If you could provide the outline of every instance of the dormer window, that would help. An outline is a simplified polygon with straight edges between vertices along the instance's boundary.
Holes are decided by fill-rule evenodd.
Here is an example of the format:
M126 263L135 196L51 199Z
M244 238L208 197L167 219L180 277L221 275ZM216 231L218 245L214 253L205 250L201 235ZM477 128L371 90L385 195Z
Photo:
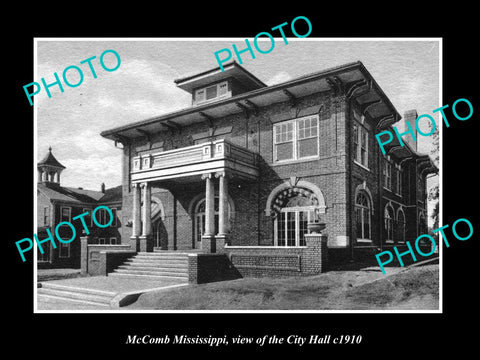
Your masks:
M228 97L229 93L228 88L228 82L224 81L213 85L198 89L195 92L195 99L194 103L199 104L211 101Z

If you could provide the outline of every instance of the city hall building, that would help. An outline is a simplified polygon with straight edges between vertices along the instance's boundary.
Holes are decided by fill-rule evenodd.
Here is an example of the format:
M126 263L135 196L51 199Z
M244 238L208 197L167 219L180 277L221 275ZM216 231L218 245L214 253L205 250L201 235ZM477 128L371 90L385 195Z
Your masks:
M405 137L406 145L401 147L397 139L386 145L386 156L382 154L374 135L402 121L402 117L362 63L355 62L310 74L269 87L235 61L225 66L175 80L178 89L192 95L192 104L187 108L105 131L100 135L113 141L123 152L122 169L123 189L121 242L135 252L224 253L241 274L278 275L303 272L318 254L327 263L355 260L366 253L373 258L375 251L401 245L427 231L426 177L437 170L428 155L419 154L411 138ZM321 252L305 252L314 226L319 224L323 245ZM412 109L404 114L404 121L411 121L413 130L417 113Z

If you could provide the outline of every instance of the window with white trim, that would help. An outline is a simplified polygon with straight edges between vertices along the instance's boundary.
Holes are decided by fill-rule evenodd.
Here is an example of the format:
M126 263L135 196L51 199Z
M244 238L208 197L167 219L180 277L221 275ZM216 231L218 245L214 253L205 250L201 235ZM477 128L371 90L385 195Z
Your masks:
M305 234L308 234L307 224L314 221L314 207L291 207L287 208L282 208L275 221L274 234L275 246L305 246Z
M385 157L387 158L384 158L383 175L384 179L383 185L386 189L391 190L392 188L392 165L390 161L389 157Z
M404 243L406 239L405 240L406 224L405 215L402 209L400 207L397 214L397 222L396 220L397 226L397 241L403 243Z
M402 195L402 170L401 165L395 164L396 172L396 191L395 189L396 194L401 195Z
M353 148L354 156L354 161L363 166L368 168L368 131L362 126L354 122L353 127L353 134L354 150Z
M356 237L358 242L371 242L371 209L370 202L367 195L365 191L359 191L356 197L355 203L356 221L357 228L356 233Z
M293 160L305 159L318 157L319 151L318 114L275 124L273 138L274 147L273 151L274 155L274 162Z
M49 224L49 216L50 208L48 207L44 207L43 210L43 224L44 226L48 226Z
M117 209L115 208L110 208L111 212L112 210L112 215L113 219L111 225L110 223L110 227L116 227L117 225ZM106 217L107 219L107 215L106 213Z
M92 209L88 208L84 208L82 209L82 213L83 213L87 212L88 214L83 217L84 220L87 227L93 227L92 219L91 217L91 213Z
M69 207L61 207L60 212L60 222L71 222L71 208Z
M70 243L67 243L59 242L59 258L69 258L70 256ZM66 240L68 240L67 238Z
M393 231L394 223L394 211L392 206L388 204L387 204L384 211L384 223L385 237L385 241L388 243L393 243L393 235L394 229Z

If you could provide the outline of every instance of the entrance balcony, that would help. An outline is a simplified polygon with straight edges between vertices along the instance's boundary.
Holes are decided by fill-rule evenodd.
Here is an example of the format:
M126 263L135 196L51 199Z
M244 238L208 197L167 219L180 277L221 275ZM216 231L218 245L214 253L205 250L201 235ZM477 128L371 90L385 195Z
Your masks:
M131 174L131 179L132 183L159 181L180 178L184 181L191 179L198 179L201 174L227 172L237 178L252 180L257 179L259 175L257 163L257 155L249 150L233 144L226 140L222 139L182 148L160 152L154 152L140 155L133 158Z

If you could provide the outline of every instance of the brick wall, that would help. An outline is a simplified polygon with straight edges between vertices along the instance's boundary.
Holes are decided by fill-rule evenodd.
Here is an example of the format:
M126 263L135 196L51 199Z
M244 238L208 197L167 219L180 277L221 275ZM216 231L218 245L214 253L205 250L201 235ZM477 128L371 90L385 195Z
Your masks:
M273 277L317 275L327 270L328 260L327 235L309 234L306 237L306 246L290 247L258 246L225 246L225 252L228 256L233 267L244 277L260 277L269 276Z
M81 257L80 261L82 273L97 276L105 276L128 258L136 254L136 251L131 250L130 245L92 245L88 244L90 237L80 237L81 249Z

